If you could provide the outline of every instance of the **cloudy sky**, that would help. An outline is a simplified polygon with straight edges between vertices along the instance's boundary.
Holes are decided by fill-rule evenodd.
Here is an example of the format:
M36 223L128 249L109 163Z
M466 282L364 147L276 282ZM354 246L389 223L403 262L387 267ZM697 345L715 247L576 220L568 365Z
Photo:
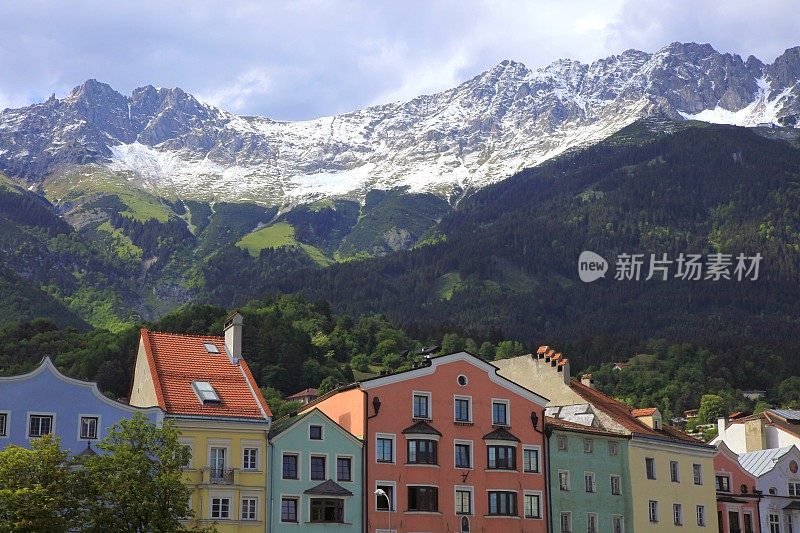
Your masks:
M508 58L536 69L564 56L587 62L632 48L653 52L673 41L709 42L720 51L756 56L769 63L787 48L800 44L800 11L795 0L728 0L724 2L693 0L519 0L335 1L331 0L259 1L35 1L0 0L0 108L21 106L48 98L53 93L60 97L89 77L104 81L126 94L140 85L176 86L231 111L294 120L344 112L372 104L401 100L449 88Z

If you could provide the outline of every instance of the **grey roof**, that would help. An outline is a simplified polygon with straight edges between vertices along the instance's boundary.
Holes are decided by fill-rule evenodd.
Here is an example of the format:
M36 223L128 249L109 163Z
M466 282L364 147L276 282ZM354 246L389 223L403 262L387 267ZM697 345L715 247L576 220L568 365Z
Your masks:
M323 496L352 496L353 493L332 480L329 479L318 485L304 491L305 494Z
M774 448L740 454L738 458L738 461L742 467L754 476L759 477L772 470L778 460L791 450L793 446Z
M770 411L785 419L789 421L800 421L800 410L778 409L770 409Z
M411 426L406 428L402 430L402 434L422 434L442 436L442 433L437 430L425 421L420 420Z
M483 436L483 440L496 440L500 441L521 442L519 438L514 435L505 428L503 427L499 427L491 432Z

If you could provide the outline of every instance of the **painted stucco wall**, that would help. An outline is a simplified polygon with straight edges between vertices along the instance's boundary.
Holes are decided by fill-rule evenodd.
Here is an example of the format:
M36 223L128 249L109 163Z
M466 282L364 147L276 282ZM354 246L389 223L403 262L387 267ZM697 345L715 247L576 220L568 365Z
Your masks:
M785 447L793 445L800 446L800 438L779 429L773 426L767 425L763 426L764 438L763 447L761 447L761 440L754 435L755 429L752 425L750 429L751 433L750 447L748 447L746 435L746 425L742 423L733 423L728 426L722 436L714 439L711 443L716 444L723 441L733 452L739 454L762 449Z
M94 384L68 378L60 374L47 358L36 370L24 375L0 378L0 411L8 416L6 436L0 436L0 449L12 444L24 447L30 447L28 435L30 414L53 415L53 433L61 438L61 446L75 455L87 449L88 442L97 442L107 435L109 428L121 420L130 418L136 413L143 413L152 423L161 423L163 413L158 409L140 409L108 399L99 392ZM97 439L80 439L80 420L82 416L98 417Z
M471 531L544 533L547 529L547 506L543 468L537 473L522 473L522 446L538 446L541 456L544 436L533 428L530 412L537 413L539 431L543 424L543 406L515 392L503 384L508 382L496 375L494 369L466 354L462 359L450 356L434 359L430 367L361 384L368 392L367 403L371 408L373 398L378 396L382 405L376 417L370 412L366 445L368 512L367 531L386 530L389 518L387 512L376 510L376 497L372 494L378 484L394 483L396 488L396 510L391 514L392 530L415 532L436 532L459 531L461 517L455 514L455 491L457 487L471 490L473 494L472 513L469 517ZM438 442L438 465L407 465L407 440L402 431L413 424L412 401L414 391L431 394L431 425L442 434ZM522 441L516 445L516 471L487 470L487 444L482 437L492 431L492 399L509 400L510 431ZM408 511L408 487L414 485L437 486L439 513ZM512 491L517 493L517 517L488 516L488 490ZM395 440L395 460L391 463L376 462L375 445L378 434L392 436ZM470 396L472 404L472 424L459 424L454 421L454 396ZM540 519L523 518L523 497L526 491L541 495L542 512ZM455 440L470 441L472 448L472 468L455 468ZM459 374L467 377L467 385L461 386L458 382Z
M724 497L729 494L732 498L745 503L718 501L717 510L721 512L721 529L726 532L731 531L731 511L737 517L740 530L744 532L745 515L749 513L753 531L758 531L758 500L749 498L747 494L753 495L757 484L757 479L742 468L738 461L727 452L719 449L714 459L715 475L724 475L730 478L730 493L718 492L718 496ZM742 494L741 485L747 486L747 493Z
M329 417L346 430L360 439L363 439L365 432L364 397L364 392L358 388L342 391L331 396L314 403L312 407L320 409Z
M145 349L143 336L140 335L138 348L129 402L133 405L146 406L155 406L159 405Z
M553 366L548 362L533 355L529 354L516 357L494 361L491 363L498 367L498 373L549 399L548 406L560 406L587 403L581 397L568 386L569 380L569 369L559 371L557 366Z
M573 532L588 532L588 513L597 514L597 532L613 532L613 515L623 516L625 527L624 531L633 531L632 498L628 464L628 439L611 437L602 435L564 431L555 429L549 439L549 461L553 527L553 531L560 531L561 513L571 513ZM559 471L569 472L570 482L570 491L561 490L559 479ZM590 472L594 474L596 493L586 492L585 473ZM611 475L620 477L620 495L613 495L611 488ZM617 455L610 455L608 444L612 441L617 443ZM592 441L592 453L584 453L585 438ZM559 450L559 438L565 438L567 442L567 451Z
M268 463L267 433L268 425L264 422L229 422L218 420L194 420L182 418L173 418L181 434L180 441L191 448L191 458L188 468L184 469L184 479L188 486L194 489L191 499L191 505L196 517L187 524L205 526L216 522L219 533L246 531L264 531L268 516L266 495ZM211 447L225 448L225 469L233 470L230 482L213 483L211 479ZM230 498L230 519L216 519L211 516L211 498ZM258 498L256 520L241 520L241 502L243 498ZM243 448L258 448L256 470L243 470Z
M629 443L629 458L632 500L635 532L687 531L706 531L713 533L718 532L718 523L716 511L716 494L714 488L714 450L703 447L687 445L676 445L660 440L651 440L635 436ZM659 519L657 523L649 522L649 500L658 501ZM681 504L683 514L683 526L676 526L673 521L673 504ZM655 459L656 479L646 479L646 461L647 457ZM693 464L701 464L703 485L695 485L693 481ZM705 508L706 526L698 527L696 517L696 508L699 504ZM677 461L679 465L679 482L672 482L670 475L670 461Z
M760 505L762 531L769 532L769 514L775 514L779 516L782 533L787 533L790 518L795 532L800 524L800 511L784 511L785 507L794 500L789 498L788 487L789 480L800 483L800 470L791 473L793 461L800 466L800 453L796 448L791 450L778 459L773 468L758 478L757 487L764 493Z
M272 439L271 454L273 467L270 473L270 485L271 531L276 533L305 532L320 533L328 531L361 531L363 520L363 497L362 446L359 441L316 411L311 411L297 421L289 428ZM312 455L326 456L326 479L331 479L354 494L344 498L344 525L336 524L320 524L310 523L310 498L315 497L303 493L323 482L310 479L310 459ZM289 523L281 522L281 500L283 496L299 498L298 523ZM290 453L298 456L298 479L282 479L282 459L284 453ZM352 466L352 481L337 480L337 457L350 457ZM323 440L310 440L308 427L312 425L320 425L323 429Z

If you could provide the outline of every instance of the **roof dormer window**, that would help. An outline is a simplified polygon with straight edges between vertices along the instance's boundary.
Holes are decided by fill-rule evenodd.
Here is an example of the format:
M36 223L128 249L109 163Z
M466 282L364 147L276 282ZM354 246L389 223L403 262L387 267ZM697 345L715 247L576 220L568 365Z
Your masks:
M216 345L212 343L207 342L203 344L207 352L211 354L220 354L219 350Z
M221 401L216 391L210 383L205 381L193 381L192 385L199 398L203 404L209 404L220 403Z

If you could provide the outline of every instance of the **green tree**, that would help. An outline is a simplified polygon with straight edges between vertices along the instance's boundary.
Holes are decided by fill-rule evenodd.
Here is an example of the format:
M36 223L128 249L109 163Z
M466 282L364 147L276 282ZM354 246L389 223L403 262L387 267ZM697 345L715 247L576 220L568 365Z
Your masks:
M320 384L318 389L318 393L320 396L329 392L335 389L337 385L338 381L335 377L331 376L327 376L329 377L324 378Z
M67 460L67 453L61 450L59 439L49 435L33 440L29 449L12 445L0 452L0 532L23 532L59 533L80 526L80 499L79 486Z
M444 334L442 341L440 353L444 355L459 352L464 350L465 346L465 341L458 334L454 333Z
M509 358L521 355L525 352L524 348L520 342L507 340L500 342L496 350L495 359L502 359Z
M778 397L782 406L785 407L795 406L800 400L800 376L792 376L781 381L777 388Z
M767 410L771 408L771 405L766 401L762 399L760 399L754 404L753 414L757 414Z
M496 348L491 342L485 341L481 345L478 351L478 355L479 355L486 360L491 360L495 358Z
M713 423L720 417L725 416L727 408L724 400L721 396L714 394L706 394L701 397L697 418L700 423Z
M143 415L138 414L129 420L122 420L110 430L108 435L98 446L104 453L85 459L83 463L91 494L88 503L87 523L84 530L94 532L145 533L165 533L188 530L179 521L192 513L187 503L192 491L183 482L182 466L189 458L189 449L179 443L179 432L169 420L160 428L150 423Z

